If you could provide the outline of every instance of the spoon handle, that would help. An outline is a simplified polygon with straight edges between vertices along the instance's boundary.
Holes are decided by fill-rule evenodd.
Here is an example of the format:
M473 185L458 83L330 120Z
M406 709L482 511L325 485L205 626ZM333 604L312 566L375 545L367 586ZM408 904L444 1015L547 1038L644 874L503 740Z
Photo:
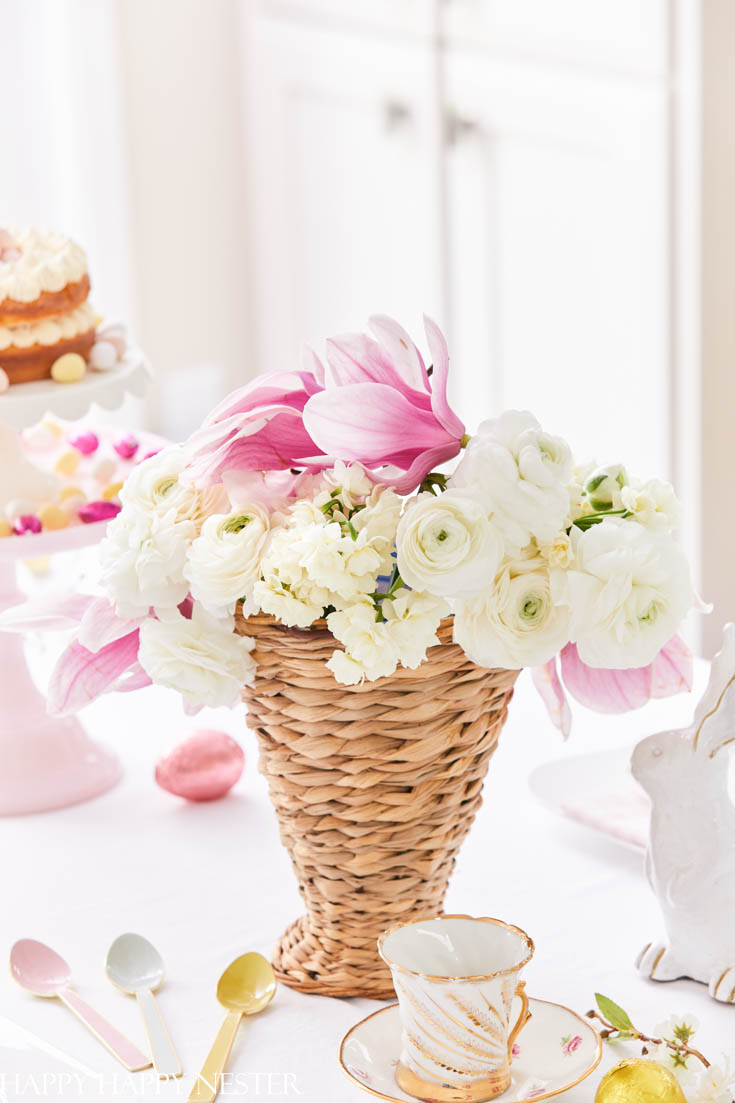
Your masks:
M166 1027L159 1007L151 990L142 990L137 992L137 998L143 1019L147 1037L152 1054L154 1067L160 1079L180 1077L182 1073L181 1065Z
M138 1071L149 1067L152 1063L150 1059L71 989L65 989L58 994L61 1000L129 1071Z
M188 1098L188 1103L213 1103L218 1093L223 1073L234 1042L241 1019L241 1012L231 1010L225 1018Z

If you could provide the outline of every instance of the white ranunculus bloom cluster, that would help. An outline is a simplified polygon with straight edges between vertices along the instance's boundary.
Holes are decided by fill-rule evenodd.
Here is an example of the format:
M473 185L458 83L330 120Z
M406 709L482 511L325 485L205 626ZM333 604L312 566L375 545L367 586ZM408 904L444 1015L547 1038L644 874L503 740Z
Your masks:
M588 666L619 669L647 666L675 634L694 597L686 561L674 538L679 506L668 483L634 480L621 464L575 466L567 442L546 432L529 412L510 411L481 425L449 478L434 472L407 498L358 463L337 462L321 473L297 468L273 477L245 471L210 489L197 490L187 477L185 450L170 447L136 467L121 492L122 511L109 525L102 549L102 582L120 617L142 618L140 663L154 681L180 689L190 706L235 702L242 684L252 677L251 641L234 634L234 614L262 612L293 628L306 629L324 618L337 643L328 665L338 682L349 685L392 675L398 667L417 668L435 644L441 618L453 615L455 640L478 665L511 669L546 664L571 640Z

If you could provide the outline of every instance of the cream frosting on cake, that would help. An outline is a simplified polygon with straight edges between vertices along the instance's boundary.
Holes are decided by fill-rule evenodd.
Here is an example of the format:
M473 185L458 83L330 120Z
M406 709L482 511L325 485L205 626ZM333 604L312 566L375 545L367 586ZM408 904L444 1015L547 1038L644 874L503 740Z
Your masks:
M0 302L9 299L22 303L31 303L45 292L58 292L71 283L75 283L87 275L87 260L83 249L64 235L51 231L31 227L23 229L11 229L10 233L20 252L20 256L10 261L0 261Z
M35 345L50 346L93 329L98 316L89 302L84 302L81 306L68 313L55 315L35 322L12 326L0 327L0 350L14 347L29 348Z

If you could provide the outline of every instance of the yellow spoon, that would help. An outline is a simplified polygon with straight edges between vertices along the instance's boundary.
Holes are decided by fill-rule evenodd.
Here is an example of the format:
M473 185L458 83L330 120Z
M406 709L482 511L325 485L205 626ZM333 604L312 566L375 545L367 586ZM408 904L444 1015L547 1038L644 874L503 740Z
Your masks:
M188 1097L189 1103L213 1103L218 1093L222 1076L228 1059L243 1015L253 1015L263 1010L271 1001L276 991L276 980L270 963L259 953L251 952L239 957L229 965L220 978L217 988L217 1000L229 1011Z

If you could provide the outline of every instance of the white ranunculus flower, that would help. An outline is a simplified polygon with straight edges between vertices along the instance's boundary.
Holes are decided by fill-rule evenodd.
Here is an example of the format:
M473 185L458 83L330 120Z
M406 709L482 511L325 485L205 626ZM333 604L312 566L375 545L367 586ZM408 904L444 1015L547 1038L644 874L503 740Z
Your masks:
M569 612L565 607L557 605L552 598L550 572L546 560L532 549L528 549L517 558L506 558L488 590L482 595L455 602L454 639L471 659L479 665L491 668L517 669L542 665L554 656L569 640Z
M610 669L638 668L650 664L661 649L674 635L694 600L687 559L669 534L653 532L628 520L610 518L582 533L574 529L575 562L571 569L554 575L555 597L569 606L571 614L571 640L576 643L581 660L589 666Z
M486 589L494 576L503 557L504 543L500 534L489 520L484 506L467 493L451 489L437 497L431 492L420 493L408 506L398 525L396 540L398 566L402 579L413 588L448 597L474 594Z
M231 706L238 702L243 686L253 682L256 667L250 652L255 644L251 638L235 635L232 625L212 616L195 603L190 621L182 616L163 622L152 619L146 620L140 628L139 662L154 683L179 691L189 708Z
M189 584L184 575L188 548L196 532L194 523L190 520L177 522L173 512L148 514L128 508L124 508L108 525L99 552L100 582L114 605L118 615L127 618L146 616L151 608L162 610L175 608L188 596Z
M214 615L224 616L233 614L238 600L250 597L253 586L259 576L260 567L269 532L270 523L269 514L263 507L254 504L225 515L215 514L206 519L197 538L190 547L185 573L190 583L192 596Z
M632 514L632 519L648 528L661 531L674 531L678 526L680 509L678 500L673 488L669 483L656 479L651 479L641 485L632 484L624 487L621 491L621 505Z
M218 486L204 490L199 490L180 479L186 464L186 454L181 446L169 446L135 466L126 479L119 495L124 512L130 511L150 517L173 514L176 521L193 521L197 532L206 516L228 504L223 486Z
M477 434L471 439L455 472L449 481L449 487L469 490L484 506L487 513L510 547L518 551L527 546L533 537L540 542L552 540L563 527L569 512L570 500L568 487L573 467L570 449L563 439L545 433L535 418L528 412L508 411L498 418L482 423Z

